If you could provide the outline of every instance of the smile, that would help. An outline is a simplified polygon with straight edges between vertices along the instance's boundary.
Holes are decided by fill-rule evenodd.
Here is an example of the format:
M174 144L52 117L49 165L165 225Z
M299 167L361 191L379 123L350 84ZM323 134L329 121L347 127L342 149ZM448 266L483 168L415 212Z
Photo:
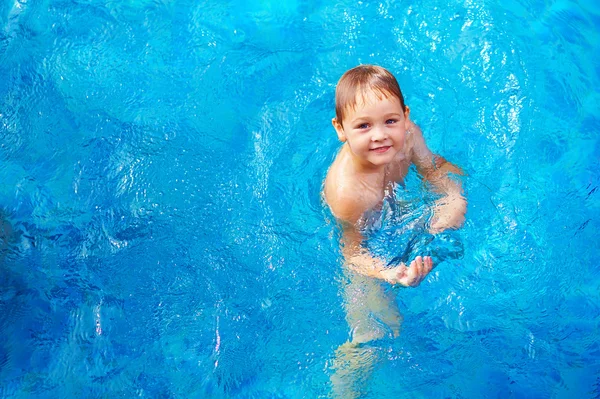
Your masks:
M382 154L388 151L391 147L392 146L384 146L380 147L368 150L379 154Z

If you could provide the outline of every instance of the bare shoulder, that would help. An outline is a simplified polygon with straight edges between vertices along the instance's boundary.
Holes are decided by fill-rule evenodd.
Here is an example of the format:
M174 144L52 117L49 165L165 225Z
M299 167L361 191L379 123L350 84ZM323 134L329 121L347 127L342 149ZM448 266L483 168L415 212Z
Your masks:
M340 220L353 224L361 217L363 213L374 206L373 199L368 195L364 195L361 184L345 172L338 162L334 162L328 172L324 185L324 197L327 204L336 218Z

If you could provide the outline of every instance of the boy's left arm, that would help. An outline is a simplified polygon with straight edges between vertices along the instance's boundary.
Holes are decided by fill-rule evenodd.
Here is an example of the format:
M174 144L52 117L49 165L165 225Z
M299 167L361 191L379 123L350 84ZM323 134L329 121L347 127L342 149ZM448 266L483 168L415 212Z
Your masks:
M462 190L461 184L447 175L451 173L463 176L463 172L459 168L447 161L442 157L432 153L427 146L424 139L420 128L412 122L410 129L413 141L411 151L411 161L415 164L420 175L425 179L430 182L436 192L445 196L436 201L434 212L434 216L429 230L433 233L438 233L448 229L457 229L464 223L467 203Z

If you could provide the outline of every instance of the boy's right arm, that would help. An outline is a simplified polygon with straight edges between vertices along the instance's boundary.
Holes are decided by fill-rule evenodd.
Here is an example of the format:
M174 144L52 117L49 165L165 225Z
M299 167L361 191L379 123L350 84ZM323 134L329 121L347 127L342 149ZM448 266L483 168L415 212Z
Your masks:
M362 245L364 239L360 231L357 227L357 222L367 210L371 209L380 199L372 196L356 194L362 192L360 186L349 186L337 173L334 165L329 172L324 185L324 198L333 214L341 224L342 228L341 250L345 260L345 266L357 273L370 277L384 280L392 284L400 284L404 286L417 286L432 269L432 261L430 257L418 257L412 262L409 268L402 264L390 269L381 259L373 257Z
M342 250L345 260L345 266L354 272L370 277L380 279L392 284L399 284L406 287L417 287L432 269L433 265L430 257L424 257L418 256L411 263L409 268L404 263L392 268L387 268L385 264L378 258L373 257L366 249L360 247L363 240L362 234L357 230L355 226L343 223Z

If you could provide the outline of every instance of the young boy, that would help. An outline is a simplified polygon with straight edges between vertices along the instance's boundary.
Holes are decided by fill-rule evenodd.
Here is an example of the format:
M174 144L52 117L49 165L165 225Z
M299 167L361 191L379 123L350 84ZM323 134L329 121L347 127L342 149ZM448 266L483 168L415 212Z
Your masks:
M369 369L372 365L372 352L360 352L358 345L388 336L397 337L400 330L401 316L391 292L381 282L415 288L433 268L431 257L416 256L408 268L404 263L389 269L384 262L362 247L363 230L368 222L367 214L380 209L385 198L393 196L395 183L403 181L411 164L415 165L420 176L431 184L431 188L443 196L435 204L430 232L435 233L460 227L464 221L466 202L459 184L447 176L448 172L461 174L457 168L431 152L425 142L421 131L410 119L410 113L395 77L381 66L361 65L346 72L336 86L336 117L331 121L343 145L328 172L324 185L324 197L333 214L342 223L342 249L350 282L346 287L346 310L352 333L350 342L341 346L337 354L336 373L332 378L334 389L342 397L353 397L352 389L345 387L358 377L352 375L360 367Z

